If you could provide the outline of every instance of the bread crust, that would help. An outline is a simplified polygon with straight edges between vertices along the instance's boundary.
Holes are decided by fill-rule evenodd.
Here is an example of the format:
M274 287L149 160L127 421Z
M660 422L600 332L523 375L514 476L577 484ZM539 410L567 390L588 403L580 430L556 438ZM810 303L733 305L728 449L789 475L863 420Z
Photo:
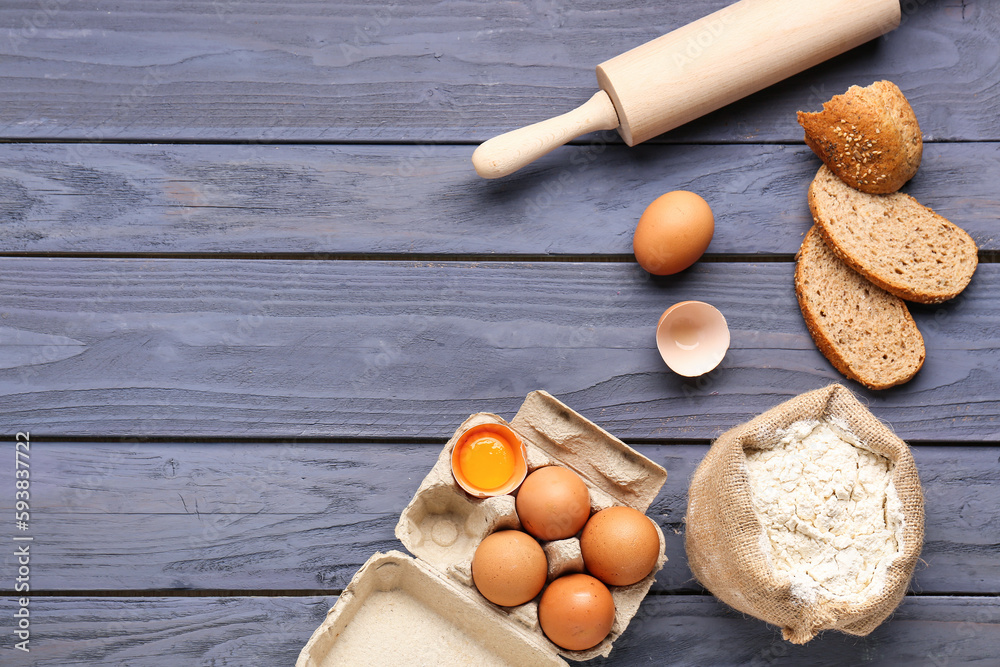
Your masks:
M805 142L842 181L863 192L881 194L895 192L917 172L922 156L922 138L918 122L910 104L896 85L888 81L878 81L866 87L852 86L843 94L835 96L823 105L823 110L815 113L797 112L798 121L805 131Z
M824 243L815 225L807 234L796 256L795 287L796 296L807 328L818 349L839 372L873 390L883 390L909 381L922 367L926 354L923 339L905 303L887 292L876 292L879 288L866 282L862 277L843 264L837 266L838 259ZM916 360L911 360L903 371L893 373L894 369L888 366L877 373L866 373L861 370L863 357L873 346L851 350L837 344L831 339L829 326L823 322L812 298L806 291L810 286L810 272L816 272L818 267L830 274L833 280L840 278L841 286L848 289L856 289L862 285L868 285L872 291L870 302L891 305L879 311L892 318L893 311L902 318L893 329L899 337L907 337L912 346L910 353L916 352ZM830 293L831 298L850 298L849 294ZM851 351L858 357L856 362L847 356ZM846 327L848 323L836 323ZM846 276L851 280L842 280Z

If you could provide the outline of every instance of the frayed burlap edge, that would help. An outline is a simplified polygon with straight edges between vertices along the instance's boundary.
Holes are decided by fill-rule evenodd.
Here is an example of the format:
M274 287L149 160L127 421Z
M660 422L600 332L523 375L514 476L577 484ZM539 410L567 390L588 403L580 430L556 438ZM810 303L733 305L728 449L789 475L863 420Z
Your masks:
M797 396L771 409L748 422L730 429L716 440L696 470L690 486L686 518L686 548L689 564L698 581L723 602L742 612L783 628L784 638L795 644L806 643L822 630L833 629L854 635L866 636L893 612L904 596L923 544L924 521L923 498L917 470L908 446L841 385L835 384ZM889 566L883 591L856 605L822 600L812 605L792 596L790 582L779 578L770 563L768 540L753 508L744 451L769 448L777 444L776 432L800 420L825 418L845 427L857 437L863 446L893 461L892 480L903 507L904 522L902 555Z

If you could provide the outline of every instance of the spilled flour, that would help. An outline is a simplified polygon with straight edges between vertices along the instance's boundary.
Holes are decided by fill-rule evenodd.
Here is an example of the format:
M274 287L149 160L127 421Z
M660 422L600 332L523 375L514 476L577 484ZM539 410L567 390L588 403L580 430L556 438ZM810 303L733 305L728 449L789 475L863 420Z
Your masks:
M824 599L857 604L880 592L884 585L887 568L900 553L903 542L903 521L902 506L890 477L891 464L887 459L864 449L852 434L829 421L799 421L779 433L780 441L773 449L747 452L747 469L755 507L769 544L765 551L770 554L775 569L790 580L793 595L809 604Z

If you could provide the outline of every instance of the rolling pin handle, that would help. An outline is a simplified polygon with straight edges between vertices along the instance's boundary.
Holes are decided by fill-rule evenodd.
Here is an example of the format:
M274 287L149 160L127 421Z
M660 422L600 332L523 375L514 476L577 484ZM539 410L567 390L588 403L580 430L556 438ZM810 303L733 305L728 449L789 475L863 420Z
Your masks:
M487 179L494 179L508 175L571 140L589 132L614 129L619 126L618 114L608 94L601 90L581 106L565 114L491 138L477 148L472 157L473 166L480 176Z

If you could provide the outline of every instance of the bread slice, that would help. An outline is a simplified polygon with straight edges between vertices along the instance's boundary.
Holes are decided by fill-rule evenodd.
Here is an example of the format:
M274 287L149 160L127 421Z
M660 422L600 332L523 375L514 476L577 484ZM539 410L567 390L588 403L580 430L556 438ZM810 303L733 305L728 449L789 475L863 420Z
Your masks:
M849 266L877 285L903 299L923 303L938 303L954 297L967 286L978 264L978 249L972 238L963 230L906 194L873 195L860 192L849 187L823 165L809 187L808 200L813 217L828 246Z
M852 187L864 192L882 194L895 192L917 172L922 156L922 136L916 117L909 103L896 85L888 81L878 81L867 87L852 86L845 94L835 96L823 106L823 111L814 113L798 112L797 117L805 132L805 142L839 178Z
M795 276L795 290L806 325L818 348L838 371L872 389L884 389L909 381L922 366L925 356L923 339L904 301L874 285L844 264L825 244L817 228L813 226L806 235L798 254Z

